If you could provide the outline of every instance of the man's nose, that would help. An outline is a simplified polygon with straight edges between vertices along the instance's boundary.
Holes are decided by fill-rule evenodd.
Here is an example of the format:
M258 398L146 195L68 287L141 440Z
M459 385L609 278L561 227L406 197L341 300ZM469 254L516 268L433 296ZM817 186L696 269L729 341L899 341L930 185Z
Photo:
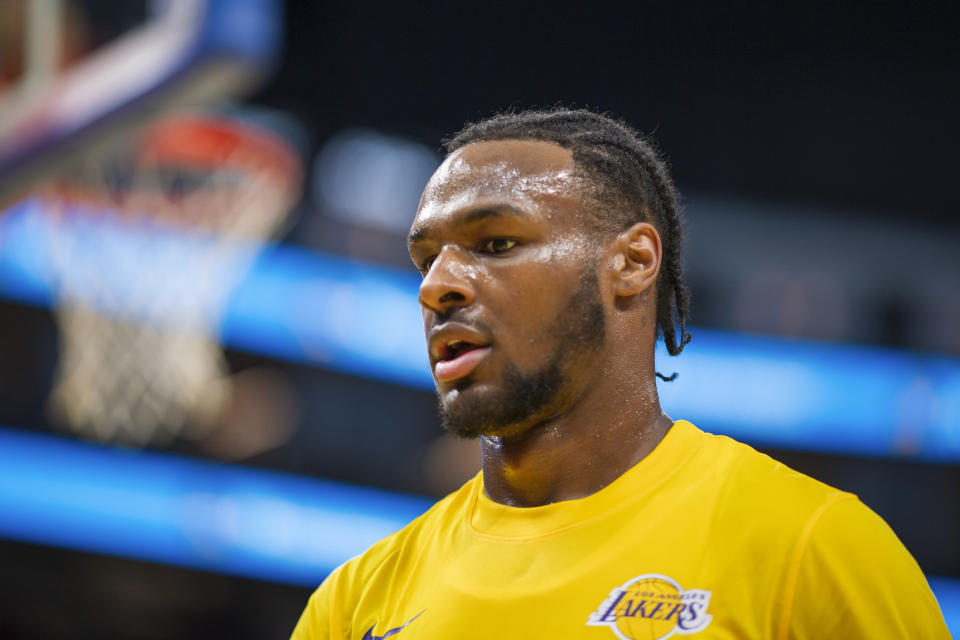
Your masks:
M475 293L469 275L469 267L462 262L458 249L444 248L430 266L420 285L419 294L419 301L423 306L441 314L448 312L451 308L467 306L473 302Z

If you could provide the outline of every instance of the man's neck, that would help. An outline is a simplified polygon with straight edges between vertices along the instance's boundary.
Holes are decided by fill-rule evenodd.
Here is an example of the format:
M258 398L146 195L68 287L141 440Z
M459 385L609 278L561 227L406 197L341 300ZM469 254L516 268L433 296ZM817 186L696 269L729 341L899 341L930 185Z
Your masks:
M618 394L615 398L596 398L590 402L581 402L567 414L545 421L513 437L484 436L481 440L482 462L485 493L490 499L505 505L529 507L585 497L598 491L612 482L651 452L670 429L672 421L660 408L654 386L643 393Z

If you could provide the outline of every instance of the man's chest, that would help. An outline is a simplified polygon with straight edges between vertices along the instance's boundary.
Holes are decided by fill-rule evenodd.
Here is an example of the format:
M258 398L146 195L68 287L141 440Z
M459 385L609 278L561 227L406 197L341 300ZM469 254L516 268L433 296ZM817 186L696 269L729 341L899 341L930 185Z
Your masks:
M681 634L701 640L765 636L772 594L780 572L778 566L741 566L717 553L710 541L682 533L659 540L617 535L608 536L601 545L586 539L561 539L512 544L473 540L446 550L438 548L389 574L380 585L371 585L354 615L354 637L374 640L390 634L402 638L525 638L546 637L649 640Z

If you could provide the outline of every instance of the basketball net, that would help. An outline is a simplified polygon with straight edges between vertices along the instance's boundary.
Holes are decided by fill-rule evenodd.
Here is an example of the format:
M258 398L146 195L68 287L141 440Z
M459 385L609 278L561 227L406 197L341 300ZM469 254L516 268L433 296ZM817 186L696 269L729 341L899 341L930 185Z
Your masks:
M101 441L132 445L161 444L179 436L200 437L213 425L229 394L228 372L217 336L228 295L250 266L263 242L279 229L299 195L300 171L294 152L277 136L238 119L194 113L167 117L152 124L125 143L87 157L41 190L50 218L49 247L57 284L56 315L61 337L60 361L49 406L56 417L76 434Z

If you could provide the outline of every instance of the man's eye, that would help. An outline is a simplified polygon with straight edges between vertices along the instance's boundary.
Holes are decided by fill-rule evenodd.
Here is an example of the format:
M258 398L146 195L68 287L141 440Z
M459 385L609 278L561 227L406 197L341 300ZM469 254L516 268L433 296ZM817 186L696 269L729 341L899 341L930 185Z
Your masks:
M502 238L495 238L485 241L481 246L481 250L490 253L500 253L508 251L518 243L514 240Z

